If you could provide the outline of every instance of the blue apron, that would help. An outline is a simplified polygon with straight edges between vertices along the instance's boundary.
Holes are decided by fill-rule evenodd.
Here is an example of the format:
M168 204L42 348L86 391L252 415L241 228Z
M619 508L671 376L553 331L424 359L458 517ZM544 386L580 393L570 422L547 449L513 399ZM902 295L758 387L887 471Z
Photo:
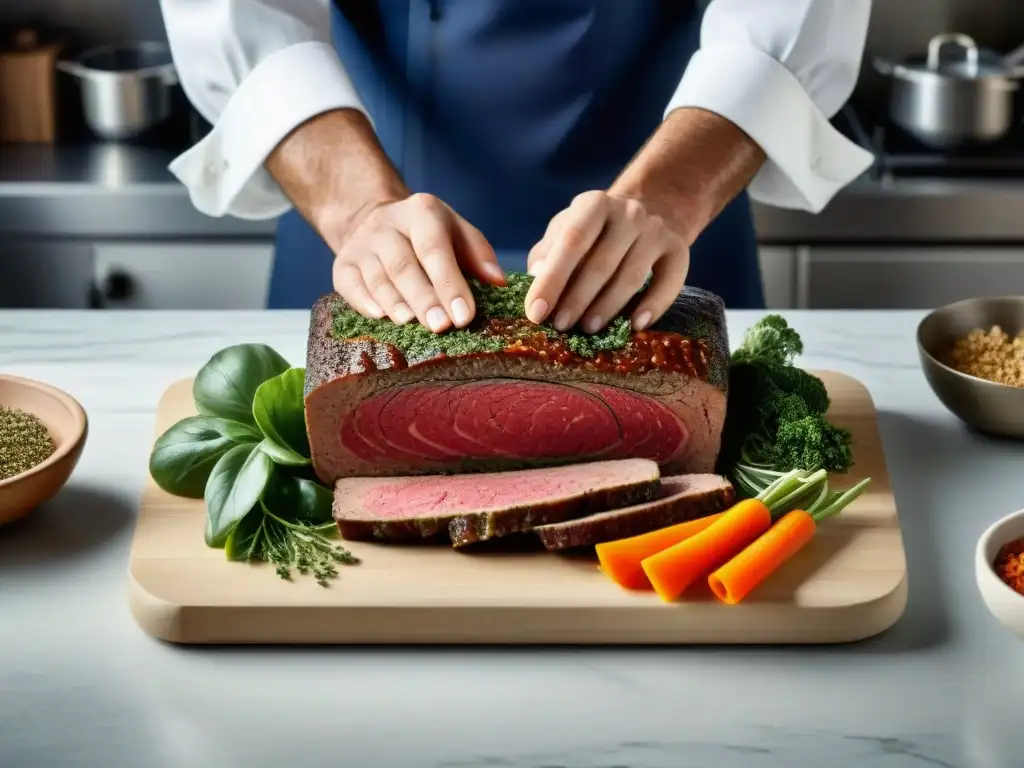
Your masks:
M360 96L374 120L382 146L412 191L435 193L485 234L505 270L525 270L526 253L543 234L550 219L582 191L608 188L662 120L664 109L699 43L699 3L686 0L335 0L332 27L333 40ZM729 308L760 308L764 305L755 234L748 198L744 192L724 209L693 244L687 282L719 293ZM332 290L331 251L294 210L280 217L268 305L272 308L309 308L319 296Z

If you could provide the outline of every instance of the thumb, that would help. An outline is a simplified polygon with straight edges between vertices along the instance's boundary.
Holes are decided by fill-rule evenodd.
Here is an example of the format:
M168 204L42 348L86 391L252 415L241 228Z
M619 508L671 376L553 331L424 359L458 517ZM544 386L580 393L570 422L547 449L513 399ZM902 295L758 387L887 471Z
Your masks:
M455 224L453 233L457 258L464 272L468 272L482 281L493 285L502 286L506 284L505 277L493 249L481 231L453 211Z

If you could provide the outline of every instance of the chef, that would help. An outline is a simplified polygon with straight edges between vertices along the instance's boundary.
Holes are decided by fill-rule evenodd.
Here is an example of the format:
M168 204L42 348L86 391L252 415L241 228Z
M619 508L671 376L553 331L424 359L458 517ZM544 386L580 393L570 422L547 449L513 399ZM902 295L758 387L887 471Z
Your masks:
M630 317L636 330L651 325L687 283L717 292L730 308L759 308L764 302L749 200L815 212L870 165L871 156L838 133L828 121L849 97L857 78L868 26L869 0L250 0L161 0L168 35L185 92L213 130L170 165L198 210L211 216L279 220L269 306L307 309L333 286L359 313L404 323L415 320L436 331L465 326L476 312L467 276L502 285L504 270L528 269L535 277L523 307L530 320L594 332L605 326L650 278L650 285Z

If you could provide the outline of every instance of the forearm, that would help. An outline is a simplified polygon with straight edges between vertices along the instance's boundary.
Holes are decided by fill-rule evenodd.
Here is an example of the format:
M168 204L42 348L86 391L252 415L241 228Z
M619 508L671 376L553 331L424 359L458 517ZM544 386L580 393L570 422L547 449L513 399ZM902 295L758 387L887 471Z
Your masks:
M324 113L305 122L293 131L275 148L266 161L266 168L298 211L316 228L332 248L338 250L343 240L364 212L386 202L408 197L409 191L383 150L368 120L358 110L344 109Z
M698 108L681 108L672 112L609 189L610 195L642 201L649 212L661 216L690 245L720 211L748 184L765 162L766 155L754 141L730 121L713 113Z
M331 41L330 0L160 0L166 28L181 85L193 105L213 127L207 135L171 163L170 170L184 185L197 209L212 216L232 215L247 219L269 219L282 215L292 204L266 167L267 158L284 139L319 115L345 109L367 112Z
M856 83L869 24L871 0L787 0L778 3L761 0L716 0L708 5L701 25L701 47L688 62L678 87L665 109L666 116L682 108L700 108L720 116L742 129L765 151L766 160L747 186L752 199L766 204L819 212L843 186L847 185L872 164L872 155L842 134L828 121L850 96Z

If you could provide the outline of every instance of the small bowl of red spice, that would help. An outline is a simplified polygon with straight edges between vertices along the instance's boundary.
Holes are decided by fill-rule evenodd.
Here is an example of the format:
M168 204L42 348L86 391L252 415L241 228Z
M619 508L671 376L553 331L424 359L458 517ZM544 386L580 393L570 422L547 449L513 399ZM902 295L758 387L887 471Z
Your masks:
M1024 639L1024 509L1006 516L992 524L981 536L977 545L975 562L976 578L983 601L994 616L1017 636Z

